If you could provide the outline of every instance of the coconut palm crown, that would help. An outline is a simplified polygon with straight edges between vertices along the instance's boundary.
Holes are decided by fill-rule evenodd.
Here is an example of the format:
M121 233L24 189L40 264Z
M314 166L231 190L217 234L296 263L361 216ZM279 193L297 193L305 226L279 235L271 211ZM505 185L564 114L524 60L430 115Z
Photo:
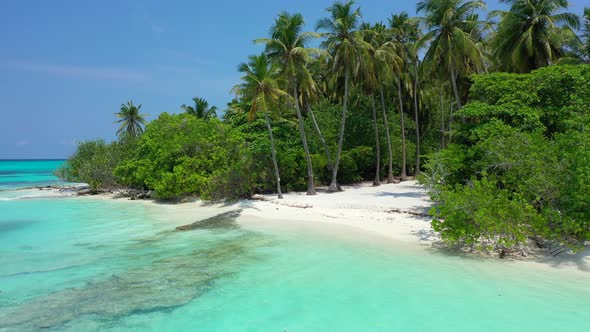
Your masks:
M578 29L580 25L579 17L572 13L562 11L568 8L568 0L501 0L511 7L508 11L497 11L490 13L491 17L500 17L498 28L492 42L495 55L499 61L501 70L523 73L551 64L564 55L563 41L565 36L569 34L560 29L570 30Z
M182 109L187 113L202 119L208 119L217 117L217 107L214 106L210 107L208 102L205 98L195 97L191 99L194 101L194 106L181 105L181 109Z
M117 131L117 135L121 136L126 135L130 137L136 137L142 134L145 126L147 122L145 118L148 114L141 114L140 111L142 105L134 105L132 101L128 101L126 104L122 104L118 113L115 113L118 119L115 123L119 123L120 125Z

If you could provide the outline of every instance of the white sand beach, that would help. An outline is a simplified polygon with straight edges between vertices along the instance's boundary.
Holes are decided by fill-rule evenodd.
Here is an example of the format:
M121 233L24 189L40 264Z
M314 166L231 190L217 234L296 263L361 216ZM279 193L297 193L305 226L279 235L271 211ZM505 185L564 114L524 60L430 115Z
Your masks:
M426 214L435 204L429 198L425 189L415 181L407 181L397 184L384 184L375 187L369 182L351 186L344 186L342 192L327 193L321 189L316 196L309 196L302 192L284 194L284 199L278 200L275 195L257 195L255 200L242 201L232 206L244 210L238 220L244 224L260 218L275 223L297 223L334 225L360 230L359 237L373 235L377 238L384 238L418 247L424 250L439 248L440 238L430 225L432 218ZM548 253L531 248L524 257L505 258L506 264L522 264L541 269L548 268L577 273L581 272L580 276L586 278L590 272L590 250L585 250L574 255L566 252L554 257ZM480 255L475 252L465 255Z
M343 186L343 192L327 193L325 188L320 188L316 196L309 196L302 192L292 192L284 194L284 199L277 199L276 194L257 195L251 200L244 200L229 204L225 203L213 204L200 201L178 204L158 204L158 208L166 208L175 226L194 223L197 216L204 219L225 212L240 209L241 213L237 220L245 226L259 225L282 228L286 231L291 227L305 227L311 230L350 238L352 233L357 240L413 247L420 250L441 250L440 236L429 226L432 219L427 213L435 203L429 199L425 189L415 181L408 181L397 184L384 184L374 187L370 182L349 186ZM565 252L555 257L546 252L530 248L525 257L517 256L504 259L505 264L521 264L542 270L547 269L558 270L568 273L579 274L580 278L588 278L590 271L590 249L574 255ZM465 255L482 257L482 253L465 253ZM486 259L500 259L488 255ZM146 204L156 204L148 200ZM108 198L103 195L97 197Z
M425 190L414 181L408 181L397 184L384 184L380 186L374 186L370 183L364 183L353 186L344 186L342 192L330 193L320 189L318 195L310 196L300 192L284 194L284 199L277 199L275 195L257 195L253 201L245 201L238 204L243 210L242 217L272 218L274 220L297 222L306 221L345 225L393 239L406 242L428 244L438 239L437 235L431 230L430 223L431 218L426 215L433 204L427 195Z

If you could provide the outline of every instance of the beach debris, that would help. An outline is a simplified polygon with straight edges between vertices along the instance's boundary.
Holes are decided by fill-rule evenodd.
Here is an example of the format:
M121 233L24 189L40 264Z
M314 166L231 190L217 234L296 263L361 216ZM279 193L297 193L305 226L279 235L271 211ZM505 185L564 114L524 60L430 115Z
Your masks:
M411 210L403 210L396 208L385 211L388 213L411 214L409 215L411 215L423 217L430 217L430 216L427 212Z
M153 196L153 192L150 190L130 189L126 189L128 190L122 190L117 192L117 197L120 198L129 198L127 199L132 200L141 199L139 200L147 199L151 199Z
M552 250L550 254L555 257L565 252L568 249L565 247L559 247L553 250Z
M272 199L260 194L255 194L249 199L253 200L264 201L268 201L272 200Z
M295 208L303 208L301 209L313 208L313 205L310 203L298 203L294 202L278 201L274 200L276 201L272 201L273 203L278 205L290 207Z
M90 189L85 189L77 191L77 193L79 196L92 194L92 190Z

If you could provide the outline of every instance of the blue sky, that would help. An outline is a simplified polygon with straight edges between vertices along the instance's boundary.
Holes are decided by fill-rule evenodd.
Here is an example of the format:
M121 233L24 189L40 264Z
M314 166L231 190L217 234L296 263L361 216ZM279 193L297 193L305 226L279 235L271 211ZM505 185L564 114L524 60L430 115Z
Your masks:
M304 13L310 31L333 0L283 0L149 1L127 0L93 1L57 0L47 1L18 0L3 0L0 13L0 158L64 158L72 152L76 141L99 138L114 139L114 114L122 103L128 100L143 104L142 110L152 119L162 112L178 112L180 104L191 102L192 96L202 96L222 109L231 98L229 91L240 80L236 67L250 55L262 51L262 46L253 45L252 40L266 36L275 16L281 11ZM415 1L358 0L365 21L385 20L393 12L405 11L415 14ZM581 14L584 1L570 1L572 10ZM498 1L488 1L489 8L498 8Z

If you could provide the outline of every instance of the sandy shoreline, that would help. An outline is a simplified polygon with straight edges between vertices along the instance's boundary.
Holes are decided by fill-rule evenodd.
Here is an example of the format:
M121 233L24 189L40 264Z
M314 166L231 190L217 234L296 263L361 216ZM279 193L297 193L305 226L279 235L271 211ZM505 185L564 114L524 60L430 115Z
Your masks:
M225 212L239 209L242 211L237 221L245 226L256 224L268 224L274 227L297 226L309 228L313 231L325 226L321 232L337 232L345 228L347 232L357 230L360 238L370 241L388 241L415 247L421 250L438 250L437 243L441 239L430 227L431 218L426 215L434 203L429 198L424 188L414 181L407 181L399 184L386 184L376 187L368 183L342 187L345 191L336 193L328 193L320 189L317 195L311 196L298 192L284 194L284 199L280 200L274 195L257 195L251 200L244 200L233 203L208 203L197 200L178 204L163 204L150 200L141 200L129 201L125 198L115 200L132 204L147 204L153 207L167 209L174 227L187 224ZM576 272L590 273L590 249L576 255L562 254L557 257L536 253L516 260L511 258L507 264L527 264L537 268L548 268ZM84 196L77 199L114 199L116 194L103 194L94 196ZM46 197L63 197L63 194L42 190Z
M284 200L278 200L275 195L256 196L263 200L243 201L236 205L244 210L241 216L246 217L270 218L283 221L299 222L303 221L312 222L320 222L338 225L344 225L400 241L412 243L430 244L440 238L431 230L430 219L426 214L433 204L428 197L424 189L412 181L396 184L388 184L375 187L368 183L359 184L354 186L343 186L344 191L336 193L320 193L314 196L308 196L304 193L290 193L284 194Z
M413 247L422 251L439 250L440 237L430 227L431 218L427 214L434 204L429 198L425 189L414 181L407 181L399 184L386 184L376 187L366 183L343 187L344 191L336 193L328 193L320 189L317 196L308 196L302 192L295 192L284 194L284 199L278 200L274 194L257 195L251 200L244 200L230 204L214 204L198 201L168 206L177 221L184 220L190 223L196 220L184 219L197 209L208 217L221 213L238 209L242 211L237 221L245 226L254 225L269 225L276 228L301 227L314 232L331 233L337 236L345 233L349 235L356 231L361 241L370 242L390 243L395 246ZM564 254L556 257L540 252L530 253L525 257L504 259L505 264L525 265L542 270L549 269L578 274L584 279L590 272L590 249L576 255ZM484 259L500 260L495 257L485 257ZM475 258L477 254L464 254Z
M240 202L235 206L244 209L241 218L246 223L249 217L267 219L271 222L305 222L322 223L358 229L364 233L418 247L422 250L439 250L440 237L432 229L430 225L432 218L426 215L434 203L429 198L425 189L414 181L409 181L398 184L385 184L375 187L368 183L343 187L344 191L332 194L319 194L315 196L308 196L303 193L286 193L283 200L278 200L275 195L264 195L262 200ZM505 259L506 264L527 265L534 268L547 269L547 268L578 273L582 272L584 276L590 273L590 250L586 250L575 255L565 254L556 257L540 252L530 253L525 257ZM500 260L499 258L487 257L486 259Z

